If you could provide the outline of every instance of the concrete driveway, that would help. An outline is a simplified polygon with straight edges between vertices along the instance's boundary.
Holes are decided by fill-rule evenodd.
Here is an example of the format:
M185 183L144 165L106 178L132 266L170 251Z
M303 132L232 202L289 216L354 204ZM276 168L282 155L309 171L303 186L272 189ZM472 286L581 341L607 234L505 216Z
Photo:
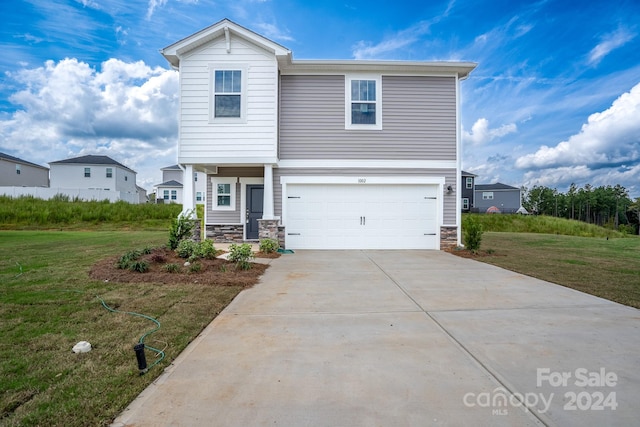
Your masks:
M568 426L636 425L640 417L640 314L638 310L492 266L437 251L302 251L274 260L259 285L240 294L176 360L156 382L144 391L116 420L113 426L428 426L432 425L507 426L551 425Z

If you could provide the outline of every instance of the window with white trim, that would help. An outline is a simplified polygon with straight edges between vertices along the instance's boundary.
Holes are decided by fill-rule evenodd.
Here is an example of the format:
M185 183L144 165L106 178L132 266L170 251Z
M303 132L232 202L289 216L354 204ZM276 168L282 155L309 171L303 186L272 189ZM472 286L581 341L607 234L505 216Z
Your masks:
M175 201L176 199L177 201L177 190L171 190L171 200Z
M196 191L196 201L199 202L203 201L203 193L198 191L197 193Z
M482 195L483 200L493 200L494 198L494 193L492 192L483 192Z
M163 199L165 200L169 200L169 190L163 190Z
M462 209L465 210L469 210L469 199L467 198L462 198Z
M212 201L212 210L235 210L236 184L237 178L212 178L212 190L213 194Z
M222 66L211 65L211 85L212 89L211 98L211 120L236 122L240 119L245 119L246 102L245 98L246 88L246 67L234 65L226 67Z
M16 174L20 175L21 173L21 165L17 164L15 165L16 167Z
M84 170L84 177L88 177L87 178L91 177L91 169L89 167L85 167Z
M382 129L381 100L381 76L377 75L351 76L347 75L345 83L345 129L355 129L378 130Z
M469 189L473 188L473 177L466 177L466 188Z
M106 178L112 178L113 174L113 169L111 168L106 168Z

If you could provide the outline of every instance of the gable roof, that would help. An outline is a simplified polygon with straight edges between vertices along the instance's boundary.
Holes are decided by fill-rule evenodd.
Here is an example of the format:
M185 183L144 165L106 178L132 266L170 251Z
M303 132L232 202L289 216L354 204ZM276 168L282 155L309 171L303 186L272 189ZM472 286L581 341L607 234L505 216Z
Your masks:
M19 158L0 152L0 159L14 162L32 166L47 170L48 170L48 168Z
M127 170L133 173L137 173L135 171L120 163L114 160L107 156L99 155L87 155L58 161L49 162L50 165L57 164L77 164L100 165L113 165L118 166Z
M161 168L161 170L178 170L182 171L182 169L176 164L177 165L173 165Z
M220 37L226 37L227 45L228 52L230 48L230 37L237 36L250 42L272 53L277 56L291 56L291 51L277 43L270 40L226 18L214 24L160 50L160 52L176 70L179 66L181 57L194 49Z
M157 185L154 187L177 187L182 188L183 186L183 184L179 182L174 180L170 180Z
M479 176L465 171L463 169L461 172L461 176L474 177L476 177Z
M510 190L515 190L520 191L520 189L519 188L504 184L497 182L499 183L489 184L476 184L476 187L475 185L477 191L486 191L493 190L491 191Z
M174 69L179 69L181 58L187 53L217 38L224 37L227 43L227 52L230 52L230 43L231 37L239 37L252 43L274 54L278 62L279 69L283 75L292 74L362 72L386 72L391 73L396 72L422 74L447 75L456 74L460 80L466 79L472 70L476 68L477 63L469 62L443 61L355 60L293 60L291 51L285 47L226 18L159 51Z

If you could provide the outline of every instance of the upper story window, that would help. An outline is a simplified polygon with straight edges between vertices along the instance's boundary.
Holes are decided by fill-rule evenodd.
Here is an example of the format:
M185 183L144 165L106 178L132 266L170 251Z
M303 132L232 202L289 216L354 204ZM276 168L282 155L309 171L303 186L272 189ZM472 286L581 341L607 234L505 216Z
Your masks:
M213 69L213 119L228 118L243 118L243 70L233 69Z
M17 164L16 165L16 174L20 175L21 173L21 165Z
M84 177L91 177L91 168L87 167L85 167L84 170Z
M106 168L106 178L112 178L113 174L113 169L111 168Z
M466 180L466 188L469 189L473 188L473 177L467 177Z
M357 129L378 130L382 129L381 102L381 76L357 76L346 76L345 111L345 129Z

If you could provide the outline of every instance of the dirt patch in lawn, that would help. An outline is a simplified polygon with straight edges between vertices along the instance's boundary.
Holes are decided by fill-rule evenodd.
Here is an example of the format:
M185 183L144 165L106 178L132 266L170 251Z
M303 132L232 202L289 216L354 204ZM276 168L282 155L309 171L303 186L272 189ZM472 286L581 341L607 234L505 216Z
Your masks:
M449 248L445 249L445 251L458 256L465 258L474 259L490 257L495 257L506 256L503 254L499 254L495 251L491 250L487 250L473 251L467 249L456 247L452 247L454 248Z
M252 268L248 270L237 269L235 263L222 259L200 259L185 266L185 259L178 257L176 253L166 248L155 248L150 253L142 255L137 261L147 263L148 271L143 273L126 269L118 269L117 264L120 257L114 257L102 260L95 264L88 273L92 279L108 282L125 283L156 283L160 284L193 283L206 285L229 286L238 286L249 287L254 285L267 268L267 264L252 263ZM258 257L268 257L259 252ZM193 267L199 263L199 270ZM274 258L280 254L274 254ZM178 271L168 271L173 269Z

